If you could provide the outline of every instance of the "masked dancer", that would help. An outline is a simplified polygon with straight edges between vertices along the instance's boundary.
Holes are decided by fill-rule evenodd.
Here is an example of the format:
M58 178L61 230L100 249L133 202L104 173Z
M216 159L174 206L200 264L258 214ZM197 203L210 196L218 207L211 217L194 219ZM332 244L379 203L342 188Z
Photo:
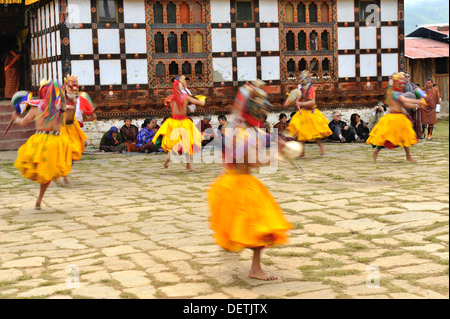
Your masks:
M332 135L332 132L328 125L329 122L322 112L318 110L316 102L316 87L312 85L312 80L309 71L305 70L300 74L301 83L296 91L290 93L295 97L290 97L286 100L285 105L286 106L295 101L298 111L292 118L289 123L288 130L292 136L296 136L298 141L304 144L309 141L315 141L319 146L321 155L325 155L325 147L320 139ZM306 156L304 150L300 157Z
M18 151L18 155L14 165L25 178L38 182L40 185L40 191L34 208L40 211L42 199L47 189L51 182L62 176L66 176L70 172L72 156L67 155L72 153L71 145L68 141L60 136L60 129L64 119L64 113L66 105L65 94L58 82L49 80L41 82L38 100L28 100L28 98L20 93L13 100L15 110L12 116L13 121L23 127L33 120L35 121L36 133L29 138L26 143L21 146ZM20 116L26 113L24 117Z
M411 162L417 162L411 157L410 150L410 146L417 143L418 138L413 128L413 124L402 111L402 107L411 108L421 108L427 103L422 99L413 99L405 97L404 88L406 81L405 75L402 71L401 73L393 74L390 78L385 104L389 107L390 112L382 117L369 134L369 137L365 143L371 144L374 149L373 158L375 162L379 153L383 148L392 149L403 146L406 154L406 159Z
M186 156L186 169L193 170L191 162L191 156L195 152L201 151L203 137L191 120L186 117L188 105L197 105L201 106L205 105L205 101L197 99L187 94L185 90L186 86L178 77L174 80L173 87L173 94L166 98L165 105L171 108L172 117L165 120L157 132L152 141L157 149L161 148L167 152L167 157L163 167L168 169L170 160L171 152L175 154Z
M71 75L66 77L64 83L64 90L66 94L66 102L65 121L61 128L60 134L62 138L68 139L72 146L72 151L71 158L72 162L80 160L85 147L85 143L88 137L81 129L79 117L81 119L81 123L84 123L83 114L90 116L95 115L94 111L94 107L88 95L85 93L80 94L77 76ZM63 176L65 184L68 185L69 183L67 176Z
M232 128L227 128L225 135L226 140L223 157L225 162L225 172L214 181L207 192L207 198L210 210L210 227L215 233L214 237L217 244L226 250L236 252L248 247L253 250L253 257L249 277L261 280L275 280L277 277L264 271L261 266L261 253L263 248L276 244L285 244L288 238L287 231L293 227L286 219L281 209L265 185L250 173L251 168L255 168L268 164L263 164L256 155L261 149L265 150L266 140L266 132L260 129L264 126L264 121L267 115L267 95L262 89L264 82L256 81L240 88L235 100L234 106L235 120ZM229 135L230 129L233 133L231 139Z

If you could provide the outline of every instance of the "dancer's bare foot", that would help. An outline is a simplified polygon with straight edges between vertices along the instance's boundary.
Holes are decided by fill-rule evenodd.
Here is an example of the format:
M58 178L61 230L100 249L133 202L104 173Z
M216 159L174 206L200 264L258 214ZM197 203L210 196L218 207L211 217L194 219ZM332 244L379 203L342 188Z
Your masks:
M191 171L195 171L195 170L192 165L193 164L187 163L186 165L186 169Z
M35 210L41 210L41 207L36 205L35 208Z
M319 144L320 151L320 155L322 156L325 155L325 146L323 144Z
M166 160L164 164L164 168L166 168L166 170L169 166L170 159L166 159Z
M64 176L64 182L67 187L68 185L69 187L70 183L68 179L67 176Z
M373 152L372 158L373 156L373 161L376 162L378 154L380 151L381 150L377 149Z
M249 277L252 278L266 281L279 279L277 277L263 271L261 267L261 255L262 247L259 248L254 248L252 249L254 253L253 255L251 268L250 270Z
M276 280L279 278L275 276L268 273L267 273L260 268L258 269L251 269L249 275L250 278L267 281Z
M405 158L410 162L415 163L418 161L416 160L409 156L410 157Z

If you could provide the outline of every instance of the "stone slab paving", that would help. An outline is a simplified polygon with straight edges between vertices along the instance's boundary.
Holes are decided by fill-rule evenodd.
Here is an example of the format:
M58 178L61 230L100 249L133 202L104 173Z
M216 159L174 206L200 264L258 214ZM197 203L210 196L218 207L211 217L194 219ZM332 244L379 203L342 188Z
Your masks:
M279 163L278 170L272 174L255 173L274 195L294 228L290 232L289 244L264 250L262 262L267 270L279 276L275 282L264 282L248 278L252 254L250 250L235 253L225 252L215 244L208 222L209 214L205 191L222 170L218 164L196 163L196 172L186 172L182 164L172 163L168 170L162 169L164 155L144 154L135 157L118 154L85 153L81 161L74 164L70 175L71 187L63 187L51 184L44 199L42 211L32 210L39 186L23 178L12 165L16 152L0 152L0 298L208 298L215 299L238 298L308 298L319 299L344 298L401 299L448 298L449 152L449 138L436 138L431 141L421 141L410 150L419 162L414 165L405 161L403 150L381 151L377 164L371 161L372 148L365 144L326 144L327 154L321 157L315 144L306 144L307 157L295 161L305 170L295 169L286 163Z

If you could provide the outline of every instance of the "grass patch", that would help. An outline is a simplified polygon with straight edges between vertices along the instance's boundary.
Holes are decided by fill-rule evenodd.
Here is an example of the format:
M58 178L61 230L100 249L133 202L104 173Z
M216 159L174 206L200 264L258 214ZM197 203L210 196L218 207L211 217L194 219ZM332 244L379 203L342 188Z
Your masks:
M443 118L438 119L437 124L435 124L433 131L433 137L445 138L449 138L449 118L447 117Z
M330 226L335 224L336 223L323 217L317 216L308 216L308 220L309 219L314 222L323 225L330 225Z

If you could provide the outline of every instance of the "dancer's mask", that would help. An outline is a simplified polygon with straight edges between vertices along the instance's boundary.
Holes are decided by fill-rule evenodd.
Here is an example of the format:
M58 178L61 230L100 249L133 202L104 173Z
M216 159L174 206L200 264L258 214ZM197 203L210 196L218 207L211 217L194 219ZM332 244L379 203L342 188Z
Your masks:
M259 127L263 127L268 114L269 108L271 105L267 99L268 95L262 88L265 84L262 80L255 80L251 84L247 84L241 87L238 92L235 99L234 106L235 113L248 123L253 126Z

